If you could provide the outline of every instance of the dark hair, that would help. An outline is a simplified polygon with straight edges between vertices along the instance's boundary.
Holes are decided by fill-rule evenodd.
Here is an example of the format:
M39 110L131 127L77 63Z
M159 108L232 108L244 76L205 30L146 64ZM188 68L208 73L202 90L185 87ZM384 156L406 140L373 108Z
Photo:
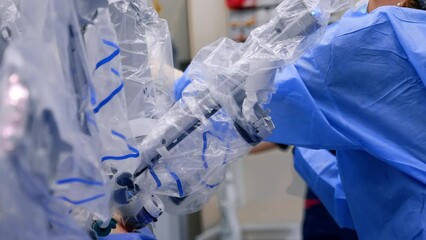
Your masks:
M421 9L426 10L426 1L424 0L406 0L401 3L401 7L406 7L410 8Z
M418 6L419 4L420 9L425 10L426 10L426 0L417 0Z

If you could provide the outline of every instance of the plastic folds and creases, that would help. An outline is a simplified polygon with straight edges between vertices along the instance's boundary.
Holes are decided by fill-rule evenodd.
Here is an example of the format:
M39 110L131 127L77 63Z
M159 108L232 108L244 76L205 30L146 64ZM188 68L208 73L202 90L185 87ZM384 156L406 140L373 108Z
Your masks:
M279 15L266 25L256 29L246 43L236 43L226 39L220 40L202 49L187 71L187 77L193 82L184 90L182 99L174 104L171 86L174 81L170 37L167 25L145 0L75 0L15 0L8 0L0 2L0 179L1 189L8 193L0 197L0 231L6 239L28 239L32 233L43 239L89 239L87 232L101 236L107 235L117 222L111 219L115 212L127 229L141 228L157 219L164 210L173 213L188 213L199 209L209 198L223 179L228 163L244 157L251 147L271 133L273 125L267 111L262 108L273 91L275 69L293 62L320 37L326 24L330 10L336 6L333 1L285 1L277 8ZM15 225L21 226L26 231L16 231ZM29 222L28 214L37 221Z
M127 110L129 120L133 123L141 122L145 119L158 119L171 107L173 96L171 88L174 78L173 58L172 53L171 37L166 20L160 19L154 8L148 6L147 1L124 1L120 0L109 5L109 9L111 16L111 20L117 33L118 41L121 51L120 51L123 73L123 77L126 81L125 90ZM139 132L135 129L136 137L145 136L144 132Z
M9 43L3 56L1 69L0 106L1 152L0 156L2 177L2 188L5 193L1 198L0 231L3 237L10 239L24 239L31 238L30 234L36 234L43 239L90 239L83 230L85 223L93 217L100 219L108 219L110 215L109 208L109 193L106 176L101 169L98 160L100 155L98 138L94 127L89 123L93 117L88 100L88 81L82 42L74 3L68 2L39 1L37 7L32 8L32 4L20 4L21 33L14 41ZM36 34L34 29L45 29ZM15 226L19 226L25 230L18 231ZM33 10L31 15L22 14L29 11ZM83 219L78 225L75 219ZM35 17L39 21L31 21ZM60 16L53 13L61 12Z
M269 135L274 127L267 111L262 106L269 101L270 96L274 91L273 85L276 69L294 62L312 45L321 38L327 24L330 12L347 5L352 1L284 1L277 9L278 15L265 25L255 29L245 43L237 43L229 39L221 39L201 49L185 73L185 78L190 81L181 94L177 92L182 97L159 121L154 130L149 133L141 143L141 163L136 174L136 181L143 191L153 192L162 197L167 212L186 213L198 210L214 191L216 187L222 180L228 163L244 157L252 146L258 143Z

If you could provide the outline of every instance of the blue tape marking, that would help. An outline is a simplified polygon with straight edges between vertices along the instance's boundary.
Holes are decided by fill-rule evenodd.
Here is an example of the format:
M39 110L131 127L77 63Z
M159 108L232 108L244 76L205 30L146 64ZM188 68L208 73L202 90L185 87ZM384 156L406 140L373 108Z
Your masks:
M211 189L215 188L220 185L220 183L212 184L208 184L204 182L202 183L205 184L206 187Z
M157 175L151 167L149 167L149 171L152 177L153 177L157 184L157 187L160 187L162 185L160 180Z
M126 154L128 155L118 156L106 156L101 158L101 162L109 160L119 161L121 160L125 160L131 158L138 158L139 156L139 154Z
M103 43L116 49L115 51L105 58L99 61L96 65L95 70L114 59L115 57L119 55L120 51L120 49L118 45L110 41L103 39L102 41Z
M214 134L209 131L207 131L203 133L203 143L202 156L201 156L203 163L205 169L208 169L208 165L205 154L206 154L207 146L207 137L208 133L209 135L218 139L223 142L224 142L222 138ZM215 184L209 184L207 183L203 180L201 180L201 183L205 185L206 187L211 189L215 188L220 185L220 182ZM227 162L228 153L230 148L229 143L227 143L226 146L227 149L226 154L223 160L223 164L221 165L225 165Z
M121 84L114 90L113 91L110 95L100 102L97 107L96 106L93 110L95 114L99 112L101 108L105 105L110 101L111 101L113 97L119 93L123 88L124 87L124 83L122 81Z
M122 134L114 130L112 130L111 133L116 136L126 141L127 141L127 138ZM127 145L129 150L133 152L138 154L139 157L139 151L135 148L131 146L128 143Z
M88 123L90 123L94 125L97 131L99 131L96 121L91 117L91 112L85 112L86 119Z
M134 153L135 154L135 158L139 157L140 156L139 151L135 148L131 146L128 144L127 145L128 149Z
M119 49L119 46L113 42L108 40L103 39L102 42L107 45L117 49Z
M65 178L67 179L62 179L57 181L56 183L60 185L64 184L73 183L80 183L88 185L92 185L103 186L104 184L102 182L88 179L76 178Z
M130 154L123 156L116 157L110 156L110 158L115 158L115 160L121 160L126 159L131 157L136 158L140 156L139 152L138 150L127 143L127 138L122 134L114 130L112 130L111 133L116 136L120 138L125 141L126 141L127 146L128 150L132 151L133 153L134 154ZM108 156L107 156L103 158L108 158Z
M112 130L111 133L116 136L126 141L127 139L124 135L114 130Z
M170 172L171 176L175 179L178 189L180 197L182 198L184 196L183 189L181 182L179 178L174 172Z
M116 136L122 139L126 142L128 150L132 152L134 152L133 153L122 156L105 156L101 158L101 162L108 160L125 160L131 158L138 158L140 155L139 151L135 148L128 144L127 141L126 137L122 134L117 132L117 131L112 130L111 133Z
M120 74L119 71L112 67L111 70L112 73L116 76L120 78Z
M75 205L79 205L96 200L105 196L105 194L100 194L95 196L94 196L90 198L79 200L72 200L64 196L58 197L60 199Z
M207 131L203 133L203 143L202 156L201 156L203 163L205 169L208 169L208 163L205 156L207 149L207 136L208 134L213 137L214 137L223 142L224 142L222 138L214 134L209 131ZM227 151L229 151L229 145L227 142ZM224 165L226 162L226 160L227 156L225 156Z
M207 163L205 154L207 149L207 136L208 132L204 132L206 133L203 133L203 142L202 157L201 155L203 163L205 169L208 169L208 163Z
M92 81L90 79L88 85L89 87L89 91L91 103L93 105L95 105L97 101L95 86L94 88Z

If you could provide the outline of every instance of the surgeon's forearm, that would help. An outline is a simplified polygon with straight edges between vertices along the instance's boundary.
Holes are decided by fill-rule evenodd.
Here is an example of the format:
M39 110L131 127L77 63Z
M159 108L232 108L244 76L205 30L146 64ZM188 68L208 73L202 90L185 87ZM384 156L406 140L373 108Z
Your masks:
M276 149L278 147L275 143L267 142L262 142L260 143L251 149L250 154L256 154L265 152L271 150Z

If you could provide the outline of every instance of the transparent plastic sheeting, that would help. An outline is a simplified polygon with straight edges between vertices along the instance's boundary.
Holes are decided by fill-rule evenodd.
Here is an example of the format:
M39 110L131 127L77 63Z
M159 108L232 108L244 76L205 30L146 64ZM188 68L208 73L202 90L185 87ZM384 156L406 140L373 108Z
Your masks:
M88 101L88 81L84 50L77 17L73 1L37 1L37 5L30 1L17 1L15 6L19 6L19 10L16 14L20 17L22 34L7 43L0 70L1 88L0 120L1 172L2 195L0 205L0 231L5 239L26 239L35 234L43 239L89 239L87 235L72 217L76 214L84 214L84 222L93 215L100 219L107 219L111 214L109 210L109 194L105 176L101 170L98 159L100 146L96 132L89 122L93 115Z
M254 113L255 105L266 103L273 92L273 84L275 69L292 63L311 45L322 35L331 13L343 8L347 8L351 1L309 1L285 1L276 8L278 15L268 23L254 30L244 44L238 43L226 38L219 40L212 44L203 48L193 61L187 73L188 78L194 81L202 82L205 87L209 89L213 97L234 119L244 122L253 122L257 120ZM244 100L238 99L242 89Z
M126 81L125 90L126 100L128 112L128 118L133 122L139 122L145 119L157 119L163 115L172 105L172 85L174 78L173 58L172 53L171 38L167 23L165 20L158 18L157 12L153 8L149 7L147 1L116 1L108 6L111 14L111 19L118 36L118 42L121 50L120 54L123 67L123 77ZM137 138L144 133L139 132L135 132Z
M151 72L140 82L150 86L151 92L134 103L151 103L150 107L140 108L135 116L142 116L148 119L157 118L171 106L171 97L165 86L165 78L171 78L171 45L167 25L144 3L144 8L151 16L149 23L139 27L146 27L148 51L143 52L144 59L132 58L138 51L120 55L120 44L105 0L89 1L48 0L36 1L3 1L0 5L1 46L0 125L1 134L0 154L3 190L8 194L0 200L0 231L4 237L12 239L26 239L33 235L42 236L42 239L84 239L94 220L107 225L117 205L110 197L115 187L116 172L134 172L137 166L139 151L128 120L126 98L124 94L124 83L131 74L122 74L122 69L133 67L132 71ZM118 34L120 39L136 29L122 25L123 31ZM25 231L17 231L10 224L24 227ZM29 213L36 223L28 221ZM147 88L140 88L140 92L145 93ZM129 39L137 43L141 42L137 39ZM160 27L163 32L155 31ZM155 114L152 105L156 105Z
M0 2L0 60L1 65L1 60L5 50L8 45L9 41L15 39L15 36L19 35L19 30L18 26L19 24L20 18L17 7L14 1L10 0L4 0Z
M273 91L273 81L276 68L281 67L293 62L311 45L321 37L327 24L330 13L350 6L352 1L285 1L277 7L278 15L267 24L254 30L246 43L237 43L229 39L221 39L203 48L193 60L187 71L187 76L192 82L184 91L181 98L160 120L157 126L140 144L142 161L139 167L140 175L136 180L143 191L160 195L168 212L177 213L188 213L198 210L214 191L223 178L227 163L245 156L251 147L269 134L273 127L270 123L266 112L260 107L269 100L269 96Z
M108 9L104 8L98 10L97 16L93 25L89 25L84 35L87 49L88 68L92 70L92 76L94 91L94 99L93 110L102 146L102 155L100 160L112 176L113 172L126 170L129 171L136 168L138 164L139 150L137 149L135 140L133 139L129 123L127 120L127 112L124 91L124 87L125 83L122 74L122 66L120 58L121 47L118 44L116 33L111 22Z
M27 239L33 234L45 239L89 239L88 233L94 221L104 228L110 223L111 217L116 210L124 221L141 215L144 224L155 220L144 215L142 209L152 215L153 208L161 211L158 196L170 213L188 213L199 209L209 198L223 179L227 163L243 157L254 144L269 133L272 128L268 114L261 107L273 90L271 86L275 68L291 63L310 45L319 38L330 13L349 2L338 1L285 1L278 8L278 16L265 26L256 29L245 44L239 44L226 39L220 40L201 50L190 67L188 75L193 82L183 93L183 98L172 106L170 84L173 80L170 34L165 23L144 0L107 1L103 0L17 0L0 2L0 58L0 184L4 193L0 199L0 232L6 239ZM122 192L126 201L115 197ZM15 230L18 225L23 231Z
M228 163L237 159L241 159L247 153L251 146L240 137L231 120L222 110L209 119L199 123L199 127L177 145L168 151L166 148L159 148L158 151L162 157L153 162L151 166L138 177L137 182L143 191L160 195L167 212L178 214L190 213L199 210L217 189L223 179ZM160 131L170 124L174 124L173 121L178 116L176 111L169 111L158 123L158 128Z

